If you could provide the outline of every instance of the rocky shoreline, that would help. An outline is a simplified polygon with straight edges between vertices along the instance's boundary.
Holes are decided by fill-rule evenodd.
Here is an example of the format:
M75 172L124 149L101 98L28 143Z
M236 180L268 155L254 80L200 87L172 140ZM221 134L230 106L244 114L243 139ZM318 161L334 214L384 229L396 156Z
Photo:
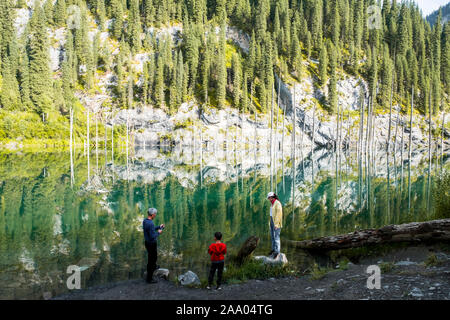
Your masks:
M126 281L72 292L55 297L56 300L113 300L117 299L162 300L301 300L450 300L450 246L446 245L427 245L413 246L392 251L382 256L375 256L362 258L356 263L348 263L345 267L341 266L328 272L319 278L309 274L305 275L255 280L237 284L225 284L221 291L182 287L172 282L160 279L157 284L149 285L141 279ZM378 265L381 270L381 284L380 289L367 289L367 282L369 275L366 268L371 265Z

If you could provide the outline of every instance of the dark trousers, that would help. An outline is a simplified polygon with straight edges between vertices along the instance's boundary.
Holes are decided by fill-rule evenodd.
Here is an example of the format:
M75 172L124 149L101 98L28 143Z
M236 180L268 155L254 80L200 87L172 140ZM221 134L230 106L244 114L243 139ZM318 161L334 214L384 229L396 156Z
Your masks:
M153 274L156 269L157 255L157 243L155 242L151 243L147 242L145 242L145 246L148 254L147 273L147 281L151 281Z
M208 284L211 285L213 285L212 284L216 270L218 271L217 286L219 286L221 285L223 269L224 269L224 261L219 261L221 262L212 262L208 279Z

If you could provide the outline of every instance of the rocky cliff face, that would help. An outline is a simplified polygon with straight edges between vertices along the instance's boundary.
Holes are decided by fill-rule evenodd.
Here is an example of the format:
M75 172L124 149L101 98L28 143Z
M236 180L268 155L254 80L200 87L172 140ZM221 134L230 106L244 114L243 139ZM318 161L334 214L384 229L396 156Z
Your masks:
M270 129L270 115L259 114L256 120L252 114L239 115L237 110L228 108L222 110L206 107L204 113L199 115L198 106L193 102L183 104L175 115L169 115L160 109L144 106L131 110L121 110L114 116L110 113L108 125L124 125L128 122L133 143L138 146L151 146L169 144L200 146L217 150L221 145L234 143L237 149L249 149L253 148L270 150L271 144L278 153L291 154L293 119L293 113L295 109L296 121L295 125L296 141L304 148L321 148L334 149L339 141L338 149L356 148L356 142L359 138L359 118L353 111L359 110L361 103L361 92L368 92L368 86L365 80L342 74L337 84L339 109L345 120L340 119L340 132L338 138L337 116L329 114L321 108L319 102L327 96L327 90L321 90L315 84L314 76L307 73L300 83L296 82L286 83L275 74L275 88L280 96L280 109L275 108L274 120L278 117L278 123L274 123L274 134ZM109 71L95 75L99 90L91 95L81 92L77 94L84 106L94 113L101 109L104 102L110 102L114 94L112 88L116 83L116 77ZM51 67L54 72L60 71L62 61L64 57L65 28L53 30L49 28ZM420 152L428 146L427 119L415 113L413 120L412 139L412 152ZM394 106L391 141L400 151L401 135L405 136L403 147L405 149L409 136L409 123L406 118L396 114L397 106ZM387 114L378 114L374 121L374 148L381 151L386 145L389 120ZM226 37L244 51L248 53L250 36L235 27L227 26ZM152 28L146 31L158 37L172 37L175 43L180 44L183 30L181 25L177 24L172 26L160 29ZM20 35L31 16L31 9L17 9L15 25ZM100 37L100 46L107 49L114 55L118 54L117 42L109 37L107 32L101 32ZM134 72L142 73L143 66L149 57L149 53L138 53L133 58ZM94 20L89 15L90 25L89 35L92 39L98 31ZM317 61L308 60L304 62L306 68L310 64L317 64ZM449 144L445 142L443 148L448 150ZM446 131L444 136L449 137L450 133ZM433 129L438 125L433 122ZM283 131L283 120L285 127Z

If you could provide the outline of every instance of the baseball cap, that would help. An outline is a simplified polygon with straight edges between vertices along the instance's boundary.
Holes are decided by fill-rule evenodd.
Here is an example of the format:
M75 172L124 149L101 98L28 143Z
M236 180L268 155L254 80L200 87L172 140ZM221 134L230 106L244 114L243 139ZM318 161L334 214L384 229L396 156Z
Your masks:
M267 198L275 196L275 193L273 192L269 192L267 196Z

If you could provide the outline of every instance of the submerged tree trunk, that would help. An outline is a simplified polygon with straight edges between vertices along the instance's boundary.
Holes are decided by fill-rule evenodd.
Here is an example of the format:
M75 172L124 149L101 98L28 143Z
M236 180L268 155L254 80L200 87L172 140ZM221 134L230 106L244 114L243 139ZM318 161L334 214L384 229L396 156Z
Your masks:
M243 264L242 263L245 259L251 255L258 245L260 240L260 238L255 236L250 236L244 243L241 247L237 255L232 259L239 264Z
M313 250L335 250L359 247L369 245L402 242L414 242L418 243L426 241L450 241L450 219L443 219L441 220L435 220L424 222L415 222L398 225L390 225L377 229L366 229L342 235L323 237L310 240L298 241L287 241L297 248Z

